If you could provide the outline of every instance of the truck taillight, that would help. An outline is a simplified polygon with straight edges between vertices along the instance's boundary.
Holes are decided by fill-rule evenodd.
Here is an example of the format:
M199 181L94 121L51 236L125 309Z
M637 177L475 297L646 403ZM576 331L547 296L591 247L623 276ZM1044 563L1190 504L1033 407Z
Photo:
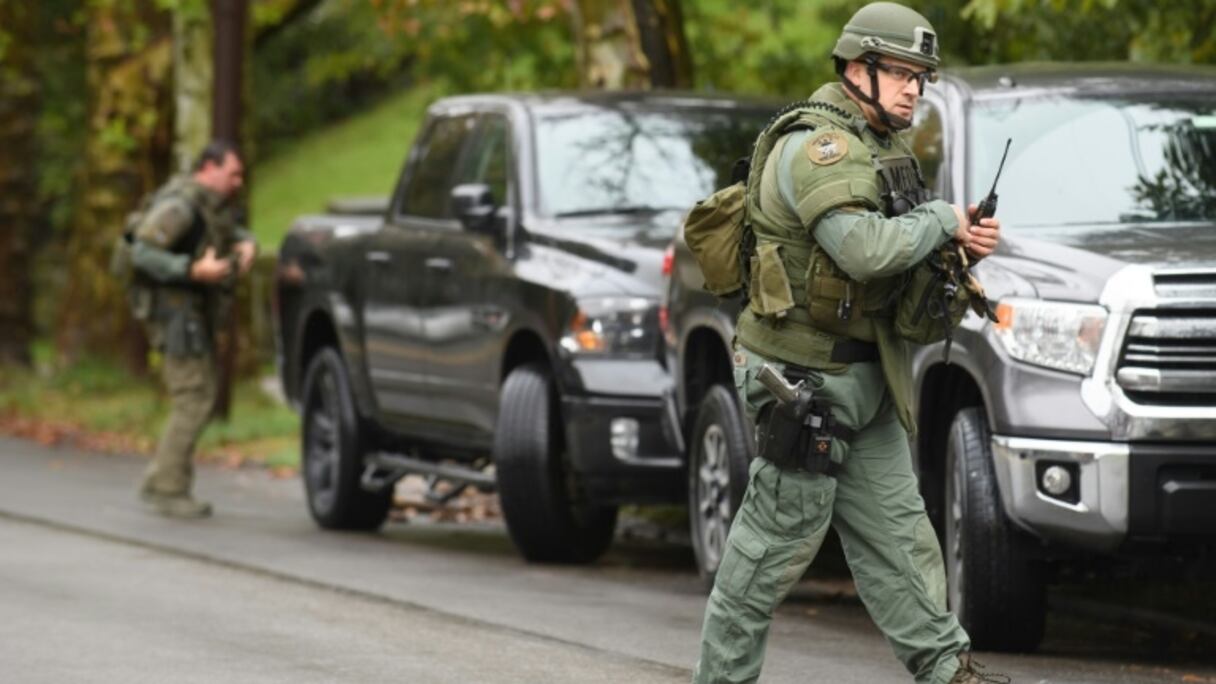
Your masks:
M661 268L662 275L666 278L670 278L673 272L674 258L674 244L669 244L663 254ZM669 311L665 302L661 302L658 311L658 317L660 330L664 337L668 336L669 330Z

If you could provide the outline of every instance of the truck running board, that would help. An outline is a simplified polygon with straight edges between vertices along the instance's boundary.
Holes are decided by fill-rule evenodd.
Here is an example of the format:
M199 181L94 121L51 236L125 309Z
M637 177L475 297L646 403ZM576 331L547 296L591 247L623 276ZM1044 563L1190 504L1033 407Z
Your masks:
M361 487L371 491L381 491L392 486L400 479L409 474L418 474L430 476L462 485L470 485L487 492L494 492L496 488L496 478L482 470L466 466L447 463L436 463L401 454L381 452L375 452L365 456L365 468L361 478Z

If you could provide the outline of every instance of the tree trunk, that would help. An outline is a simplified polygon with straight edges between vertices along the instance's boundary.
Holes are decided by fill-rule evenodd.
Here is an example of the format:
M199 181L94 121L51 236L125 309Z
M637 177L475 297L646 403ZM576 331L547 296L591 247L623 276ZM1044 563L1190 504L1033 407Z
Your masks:
M215 28L214 57L215 76L212 115L213 137L230 141L238 146L245 160L249 160L244 111L244 102L248 94L247 81L252 34L250 29L248 0L211 0ZM235 379L240 348L242 309L239 298L230 309L227 321L219 321L218 350L219 379L215 411L218 418L227 419L230 415L233 383ZM247 216L248 185L246 185L229 210L242 217Z
M656 87L671 88L688 88L692 86L692 66L685 32L680 0L633 0L634 14L636 18L641 46L649 61L651 84Z
M0 2L0 27L8 44L0 58L0 294L0 363L30 364L30 345L33 335L31 279L32 263L31 239L39 214L37 195L34 141L38 110L38 87L32 53L36 20L34 7L22 3Z
M578 50L580 84L584 87L611 89L636 89L690 87L692 80L692 68L688 52L679 0L579 0L570 7Z
M95 2L88 4L86 44L89 121L78 210L68 239L66 268L70 275L59 312L57 345L61 359L71 361L90 351L104 354L119 351L133 370L142 371L146 363L146 340L126 309L124 294L107 270L112 241L120 234L126 214L169 173L172 142L172 102L171 91L172 57L169 15L157 10L155 0L132 0L128 2Z
M213 23L205 5L179 7L173 14L173 61L175 104L174 168L178 173L186 172L211 137L212 123L213 61Z

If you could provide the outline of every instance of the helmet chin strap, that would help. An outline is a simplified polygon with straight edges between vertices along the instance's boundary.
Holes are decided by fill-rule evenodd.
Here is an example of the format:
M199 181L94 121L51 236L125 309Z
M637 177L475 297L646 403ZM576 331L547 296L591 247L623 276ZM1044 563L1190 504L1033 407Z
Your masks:
M855 84L841 72L841 79L846 89L865 103L874 108L878 115L879 119L888 130L901 131L909 128L912 124L911 120L889 113L881 104L878 99L879 88L878 83L878 72L875 59L872 57L865 60L870 81L871 94L866 94Z

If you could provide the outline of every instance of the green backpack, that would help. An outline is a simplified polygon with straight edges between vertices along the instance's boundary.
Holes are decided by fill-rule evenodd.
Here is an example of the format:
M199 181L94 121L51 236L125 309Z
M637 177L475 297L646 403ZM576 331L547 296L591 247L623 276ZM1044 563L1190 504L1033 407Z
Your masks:
M696 204L689 213L684 222L684 238L699 266L705 280L705 289L719 297L729 297L742 292L746 282L746 265L743 260L747 252L744 243L748 230L746 224L746 182L737 182L718 191Z
M684 238L705 277L705 289L722 299L740 295L746 300L749 294L751 261L755 253L755 237L748 219L748 203L758 201L758 191L749 189L749 183L759 183L759 173L778 139L801 124L799 120L807 109L835 109L832 105L806 100L792 103L778 110L759 135L749 156L737 161L731 177L737 181L717 191L694 206L684 221ZM757 179L751 180L752 171L757 171Z

